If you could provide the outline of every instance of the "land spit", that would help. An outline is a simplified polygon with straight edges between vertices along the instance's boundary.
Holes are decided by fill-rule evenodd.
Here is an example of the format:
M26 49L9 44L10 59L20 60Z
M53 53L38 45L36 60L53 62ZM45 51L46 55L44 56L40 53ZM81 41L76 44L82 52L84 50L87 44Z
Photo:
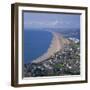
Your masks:
M65 43L69 44L69 41L63 38L63 36L56 32L52 32L51 30L51 32L53 36L53 38L49 47L45 53L36 59L31 62L34 63L39 63L45 60L50 57L55 53L59 51L63 48L64 44L67 44Z
M64 38L61 34L54 32L50 32L53 34L53 38L51 42L50 46L46 53L44 54L40 57L35 60L31 63L32 62L25 64L24 65L24 77L34 77L49 76L57 76L72 75L80 75L80 42L76 43L74 41L67 39L69 38Z

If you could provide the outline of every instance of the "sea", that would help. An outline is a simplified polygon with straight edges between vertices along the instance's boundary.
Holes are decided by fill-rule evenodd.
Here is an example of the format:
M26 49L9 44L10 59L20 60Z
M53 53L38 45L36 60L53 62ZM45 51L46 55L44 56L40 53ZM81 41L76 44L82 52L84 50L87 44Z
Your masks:
M52 39L53 35L52 37L52 33L43 29L37 29L39 30L35 29L29 29L31 30L27 29L24 29L23 36L23 50L24 64L28 63L32 63L31 62L39 57L45 53L48 49L51 43ZM76 38L80 40L80 29L70 29L72 30L68 29L70 30L62 29L58 30L60 29L55 30L54 28L55 31L61 34L66 38L70 38L71 37Z
M45 53L49 47L52 40L52 34L50 32L42 30L24 30L23 37L23 43L24 47L23 45L24 49L23 52L24 56L23 54L24 58L24 63L29 63L36 59L37 58Z

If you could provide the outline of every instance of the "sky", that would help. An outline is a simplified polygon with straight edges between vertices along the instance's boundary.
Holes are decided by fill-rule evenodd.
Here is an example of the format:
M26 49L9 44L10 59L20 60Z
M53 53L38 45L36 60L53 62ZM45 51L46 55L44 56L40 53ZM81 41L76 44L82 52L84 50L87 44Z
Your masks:
M23 17L24 15L24 28L28 28L26 29L33 28L68 28L66 29L71 28L80 28L80 15L76 14L62 14L58 13L60 14L50 13L46 13L32 12L26 12L25 10Z

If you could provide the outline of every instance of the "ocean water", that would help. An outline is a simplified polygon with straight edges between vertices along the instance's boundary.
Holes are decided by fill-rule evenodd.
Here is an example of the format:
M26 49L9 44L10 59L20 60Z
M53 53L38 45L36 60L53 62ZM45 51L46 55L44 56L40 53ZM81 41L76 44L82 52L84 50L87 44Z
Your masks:
M23 37L23 46L24 44L23 48L24 46L23 52L24 56L23 54L24 58L24 63L28 63L33 61L31 60L33 60L44 54L47 50L50 45L52 38L52 34L50 32L41 30L36 30L38 31L34 30L24 30Z
M44 54L47 50L51 43L52 37L53 37L51 33L52 32L45 31L44 29L36 30L32 29L28 30L25 29L23 33L23 51L24 63L28 63L31 62L40 56ZM60 30L56 29L57 30L53 29L55 30L52 29L52 30L57 32L61 34L65 37L68 38L73 37L71 38L76 38L80 40L80 29L58 29Z

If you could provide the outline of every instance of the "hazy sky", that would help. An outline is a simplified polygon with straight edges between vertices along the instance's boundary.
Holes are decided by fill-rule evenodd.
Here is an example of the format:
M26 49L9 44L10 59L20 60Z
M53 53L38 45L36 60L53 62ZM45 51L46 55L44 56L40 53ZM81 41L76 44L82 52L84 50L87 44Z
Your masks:
M54 14L50 13L44 13L30 12L24 12L24 28L80 28L80 15L68 14L58 14L52 13Z

